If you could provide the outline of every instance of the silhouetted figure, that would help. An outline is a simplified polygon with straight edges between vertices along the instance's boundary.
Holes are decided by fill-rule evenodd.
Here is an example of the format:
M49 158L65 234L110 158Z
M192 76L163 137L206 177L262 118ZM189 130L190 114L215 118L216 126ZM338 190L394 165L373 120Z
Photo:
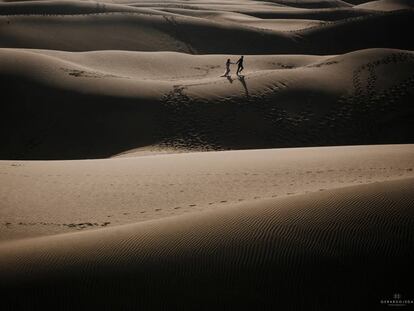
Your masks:
M244 68L243 66L244 56L241 56L239 60L235 63L238 65L237 71L237 75L239 75Z
M227 77L229 75L230 71L230 65L233 64L235 64L231 62L229 58L226 63L226 72L221 76L223 77Z

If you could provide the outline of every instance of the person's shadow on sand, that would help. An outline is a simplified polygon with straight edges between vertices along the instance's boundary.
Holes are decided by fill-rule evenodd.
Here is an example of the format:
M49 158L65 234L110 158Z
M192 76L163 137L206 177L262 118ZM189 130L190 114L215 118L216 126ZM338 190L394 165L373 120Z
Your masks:
M226 76L226 77L230 83L233 83L234 80L230 77L232 76Z
M246 78L242 75L238 75L238 79L241 83L245 91L246 95L246 97L249 97L249 93L245 79Z

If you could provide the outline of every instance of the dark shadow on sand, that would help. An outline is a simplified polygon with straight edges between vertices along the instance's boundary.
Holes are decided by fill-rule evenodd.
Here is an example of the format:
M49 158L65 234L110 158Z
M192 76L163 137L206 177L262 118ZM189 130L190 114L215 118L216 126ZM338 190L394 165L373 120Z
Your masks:
M245 91L246 97L249 97L249 93L245 79L244 75L238 75L238 79L241 83Z

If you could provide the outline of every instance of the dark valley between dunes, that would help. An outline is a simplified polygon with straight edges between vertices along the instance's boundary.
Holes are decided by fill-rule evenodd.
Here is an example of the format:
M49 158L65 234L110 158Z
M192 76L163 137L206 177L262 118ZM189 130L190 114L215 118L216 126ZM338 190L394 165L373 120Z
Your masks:
M0 289L4 296L1 310L242 310L366 310L409 309L414 307L410 265L414 260L414 107L414 41L409 33L414 27L414 2L409 0L269 0L222 0L0 1L0 83L3 97L0 106Z

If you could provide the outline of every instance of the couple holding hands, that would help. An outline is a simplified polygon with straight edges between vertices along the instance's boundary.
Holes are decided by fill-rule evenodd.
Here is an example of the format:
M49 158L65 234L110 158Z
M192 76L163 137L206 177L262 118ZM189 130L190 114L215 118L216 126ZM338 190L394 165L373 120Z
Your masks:
M232 64L236 64L238 65L236 74L239 75L244 68L243 66L244 56L241 56L239 60L237 62L233 63L232 63L230 59L227 60L226 65L226 71L222 77L228 77L230 72L230 65Z

